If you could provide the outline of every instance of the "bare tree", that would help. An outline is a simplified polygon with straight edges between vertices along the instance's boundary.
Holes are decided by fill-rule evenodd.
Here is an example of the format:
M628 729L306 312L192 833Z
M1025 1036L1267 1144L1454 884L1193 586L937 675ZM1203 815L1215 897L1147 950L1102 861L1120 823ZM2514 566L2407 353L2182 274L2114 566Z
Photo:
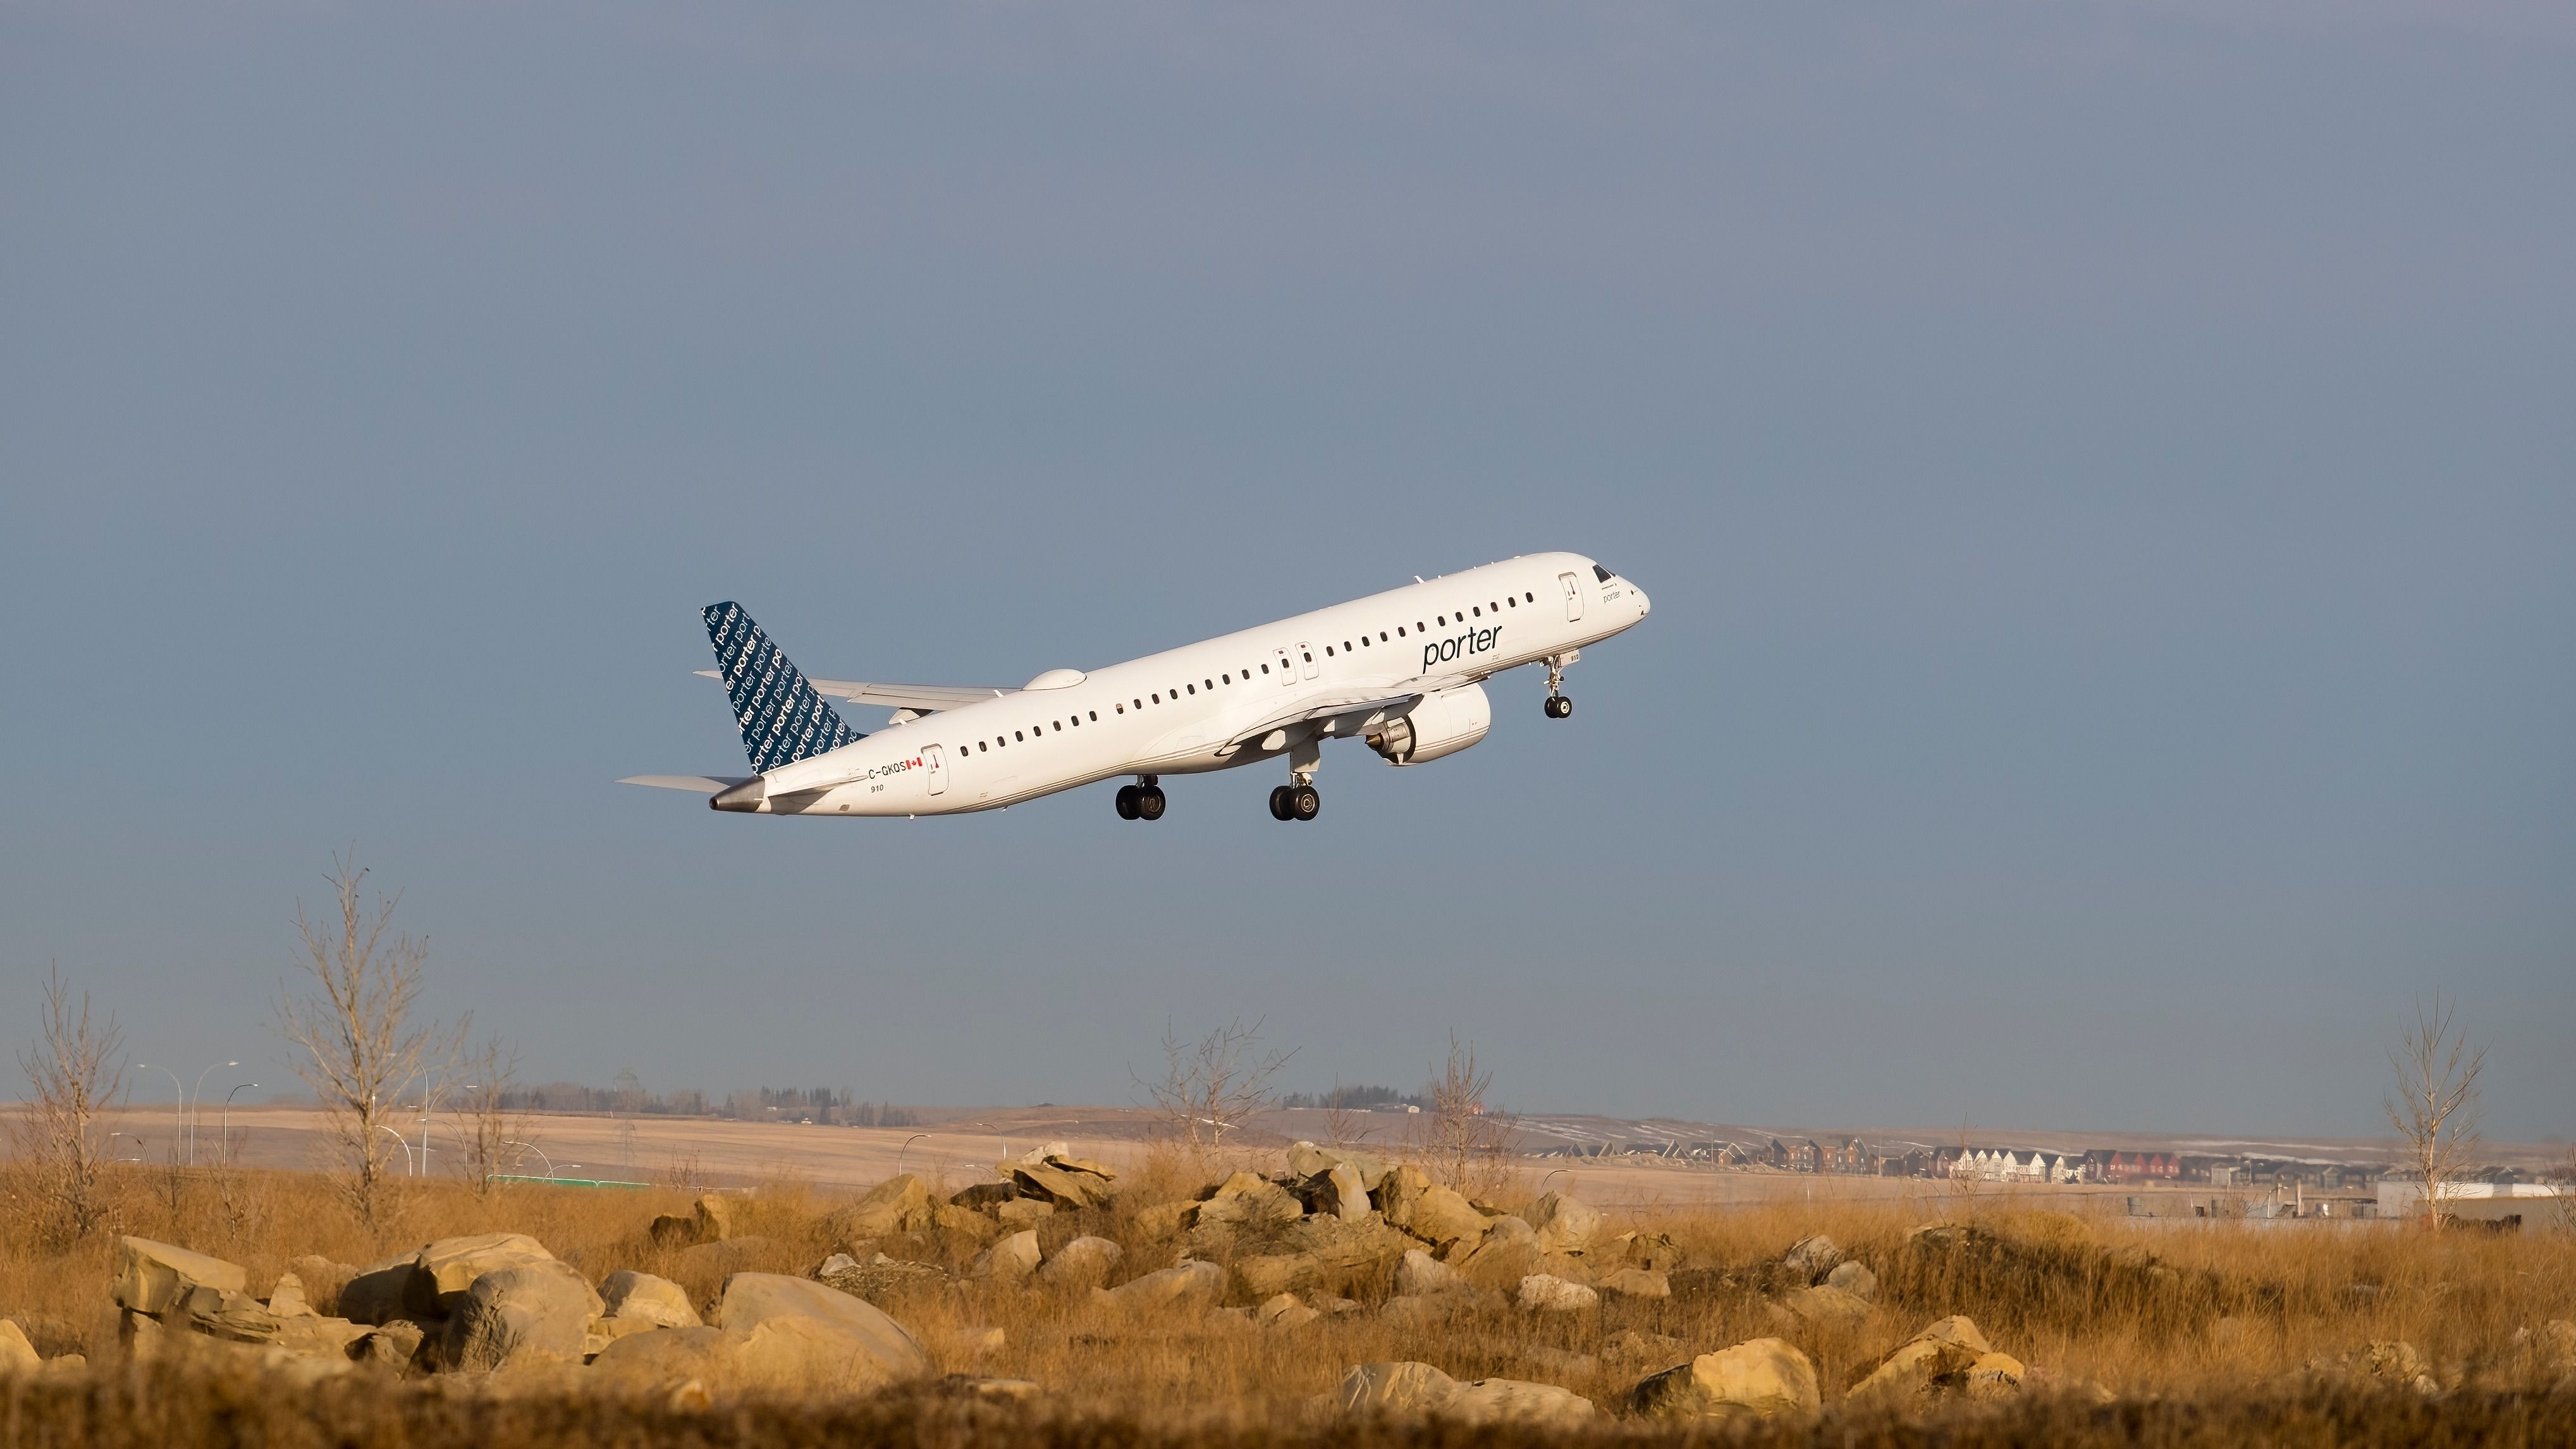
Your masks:
M111 1013L104 1021L94 1019L86 991L75 1006L57 968L51 969L43 987L37 1038L17 1059L33 1090L9 1132L40 1218L39 1233L59 1245L83 1238L100 1226L109 1211L100 1188L100 1169L109 1152L98 1129L101 1114L121 1102L125 1089L122 1032Z
M301 995L281 989L275 1004L275 1028L299 1053L296 1069L320 1100L341 1173L340 1186L348 1205L370 1226L380 1222L394 1153L401 1150L399 1099L441 1072L452 1060L471 1018L451 1030L415 1021L428 950L427 940L389 934L400 894L368 903L360 890L365 874L352 851L336 856L326 880L332 889L333 914L316 921L298 903L295 921L301 948L300 966L312 977Z
M1328 1145L1337 1148L1349 1148L1360 1144L1375 1130L1376 1124L1360 1122L1360 1114L1349 1105L1346 1090L1337 1075L1333 1086L1325 1100L1325 1122Z
M2418 1000L2415 1022L2401 1033L2399 1045L2391 1053L2397 1095L2383 1103L2389 1120L2405 1144L2405 1167L2421 1181L2426 1224L2439 1225L2443 1200L2456 1195L2455 1188L2481 1142L2479 1080L2485 1049L2470 1047L2465 1030L2454 1023L2455 1003L2445 1003L2437 992L2430 1005Z
M1169 1022L1161 1044L1166 1066L1161 1080L1137 1079L1178 1139L1195 1151L1212 1151L1222 1146L1225 1135L1275 1099L1271 1081L1295 1052L1261 1051L1261 1018L1246 1026L1238 1017L1194 1041L1183 1041Z
M1479 1067L1473 1043L1461 1043L1452 1031L1446 1060L1439 1076L1431 1082L1431 1107L1416 1127L1416 1147L1432 1174L1450 1187L1472 1195L1499 1187L1507 1172L1505 1161L1514 1122L1486 1101L1492 1073Z
M466 1144L464 1170L475 1193L486 1194L492 1189L494 1177L535 1139L534 1115L519 1098L516 1079L522 1058L517 1048L504 1043L496 1032L463 1061L460 1073L470 1078L457 1100L457 1115L463 1119Z

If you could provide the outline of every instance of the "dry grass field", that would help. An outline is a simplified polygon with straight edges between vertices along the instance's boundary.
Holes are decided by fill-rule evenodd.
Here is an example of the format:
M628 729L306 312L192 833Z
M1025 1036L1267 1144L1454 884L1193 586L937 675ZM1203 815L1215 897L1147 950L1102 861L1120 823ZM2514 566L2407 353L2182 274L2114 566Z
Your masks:
M452 1181L406 1183L383 1226L365 1229L313 1174L258 1169L186 1172L125 1166L110 1178L114 1228L61 1251L35 1240L24 1212L0 1226L0 1307L45 1355L88 1354L85 1372L19 1376L0 1383L0 1445L565 1444L888 1442L1238 1443L1567 1437L1567 1429L1341 1419L1322 1406L1353 1364L1426 1360L1461 1380L1504 1378L1560 1385L1614 1412L1638 1378L1699 1354L1769 1334L1790 1340L1816 1364L1822 1415L1725 1428L1750 1443L2576 1443L2576 1377L2530 1331L2576 1316L2576 1237L2352 1225L2141 1227L2035 1207L2023 1197L1925 1190L1910 1199L1614 1208L1604 1230L1667 1234L1692 1290L1663 1300L1612 1296L1581 1312L1530 1314L1501 1294L1460 1297L1430 1317L1381 1314L1389 1274L1345 1285L1361 1306L1283 1331L1240 1313L1115 1309L1090 1293L929 1277L876 1299L920 1338L940 1375L1034 1380L1039 1397L1000 1404L930 1384L862 1399L739 1398L700 1408L605 1395L559 1375L397 1378L376 1370L298 1385L121 1356L107 1290L118 1232L177 1243L242 1264L258 1294L303 1253L361 1265L442 1237L506 1229L535 1237L594 1282L619 1268L661 1273L710 1305L733 1269L808 1274L843 1242L831 1215L854 1195L778 1176L735 1198L740 1248L719 1261L650 1239L652 1218L688 1209L688 1193L506 1186L481 1196ZM2002 1401L1872 1406L1843 1402L1847 1390L1927 1322L1962 1313L2031 1369L2022 1392ZM1086 1233L1121 1243L1120 1279L1173 1264L1183 1245L1147 1208L1191 1199L1224 1163L1139 1153L1106 1206L1056 1214L1037 1225L1046 1252ZM1865 1317L1806 1323L1782 1313L1768 1265L1817 1232L1875 1270L1880 1287ZM962 1267L978 1244L928 1231L886 1244L898 1256ZM1706 1437L1720 1428L1649 1423L1608 1412L1584 1437ZM1977 1225L1977 1251L1929 1255L1907 1234L1931 1220ZM2420 1360L2420 1378L2398 1383L2356 1367L2371 1346L2403 1342ZM1534 1183L1487 1194L1496 1208L1525 1206ZM1249 1155L1248 1166L1276 1171L1272 1152Z

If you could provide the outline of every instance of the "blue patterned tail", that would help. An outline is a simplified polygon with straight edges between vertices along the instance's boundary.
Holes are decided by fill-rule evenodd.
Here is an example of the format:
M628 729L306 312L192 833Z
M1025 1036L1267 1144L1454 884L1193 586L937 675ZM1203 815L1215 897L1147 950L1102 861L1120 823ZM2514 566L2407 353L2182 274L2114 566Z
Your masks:
M863 737L848 727L736 602L724 602L705 607L702 612L752 767L760 772L826 752Z

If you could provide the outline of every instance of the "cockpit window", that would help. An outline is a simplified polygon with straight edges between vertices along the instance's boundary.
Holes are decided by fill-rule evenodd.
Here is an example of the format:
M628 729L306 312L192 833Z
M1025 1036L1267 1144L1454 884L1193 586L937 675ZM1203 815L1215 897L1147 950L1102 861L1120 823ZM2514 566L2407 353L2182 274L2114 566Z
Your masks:
M1613 576L1611 571L1596 563L1594 567L1594 571L1598 580L1605 583L1612 580Z

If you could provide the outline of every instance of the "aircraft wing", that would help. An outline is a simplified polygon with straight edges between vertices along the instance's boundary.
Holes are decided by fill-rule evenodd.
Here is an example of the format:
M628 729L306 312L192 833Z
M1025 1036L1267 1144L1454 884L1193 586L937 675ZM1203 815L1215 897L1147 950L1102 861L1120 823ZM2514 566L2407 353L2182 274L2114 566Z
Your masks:
M1350 719L1355 725L1372 714L1409 709L1423 697L1419 691L1399 694L1312 702L1272 717L1252 728L1239 732L1219 752L1228 753L1259 741L1272 732L1293 724L1324 720Z
M621 778L618 783L712 794L746 782L753 777L734 777L675 775L643 775Z
M909 710L921 715L1019 692L1015 689L968 686L922 685L832 680L808 677L807 682L818 694L855 703ZM694 671L704 677L722 679L716 671Z

